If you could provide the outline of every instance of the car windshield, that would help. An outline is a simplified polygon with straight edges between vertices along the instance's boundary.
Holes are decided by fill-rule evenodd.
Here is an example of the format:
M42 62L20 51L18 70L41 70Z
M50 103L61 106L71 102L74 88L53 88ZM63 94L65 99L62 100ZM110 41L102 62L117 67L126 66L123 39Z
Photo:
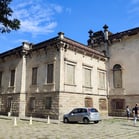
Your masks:
M98 112L98 110L94 108L90 108L89 111L92 112Z

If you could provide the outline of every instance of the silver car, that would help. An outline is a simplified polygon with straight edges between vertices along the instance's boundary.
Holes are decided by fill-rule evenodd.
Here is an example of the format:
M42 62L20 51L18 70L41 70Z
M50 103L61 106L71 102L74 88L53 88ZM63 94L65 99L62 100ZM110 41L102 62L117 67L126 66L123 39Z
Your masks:
M98 123L101 119L100 120L100 115L97 109L93 108L76 108L74 109L70 112L69 113L64 115L63 117L63 121L64 123L75 122L82 122L87 124L87 123L91 122Z

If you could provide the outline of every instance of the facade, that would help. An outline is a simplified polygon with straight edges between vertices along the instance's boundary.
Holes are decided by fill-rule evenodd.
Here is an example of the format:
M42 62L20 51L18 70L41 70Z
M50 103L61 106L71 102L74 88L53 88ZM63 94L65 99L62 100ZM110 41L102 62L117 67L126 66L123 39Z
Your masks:
M103 28L106 35L107 36L102 35L102 31L95 32L94 35L90 30L91 35L89 40L88 41L88 45L93 48L97 50L103 51L107 56L108 58L108 71L107 69L108 75L108 83L109 89L108 94L108 111L109 115L120 116L125 116L125 109L128 104L130 109L131 109L136 105L134 104L139 103L139 87L138 89L139 81L139 77L138 79L139 73L139 65L137 61L138 61L139 55L139 46L138 48L139 40L139 28L135 28L125 31L119 33L113 34L109 31L108 32L108 27L105 25ZM104 42L104 37L106 38ZM93 40L95 41L90 41Z
M139 57L139 28L136 28L118 33L113 34L108 30L108 26L105 25L103 31L93 32L90 29L89 34L88 44L84 45L64 36L64 33L60 32L57 37L45 41L34 45L30 43L25 42L19 47L0 54L0 114L6 115L10 112L14 116L24 117L29 116L44 118L46 118L49 114L50 118L62 120L63 114L68 112L75 107L94 107L98 109L102 115L106 115L125 116L125 108L127 104L131 109L139 100L139 89L138 87L139 81L138 77L139 73L139 65L137 61Z
M100 52L86 46L70 39L64 36L64 33L60 32L57 37L48 40L35 45L28 43L24 42L21 46L16 48L0 54L0 114L6 114L10 112L12 116L17 116L21 117L30 116L44 118L48 116L54 119L62 119L63 114L75 107L95 107L99 109L102 114L108 114L108 103L107 98L108 94L107 77L107 58L102 51Z

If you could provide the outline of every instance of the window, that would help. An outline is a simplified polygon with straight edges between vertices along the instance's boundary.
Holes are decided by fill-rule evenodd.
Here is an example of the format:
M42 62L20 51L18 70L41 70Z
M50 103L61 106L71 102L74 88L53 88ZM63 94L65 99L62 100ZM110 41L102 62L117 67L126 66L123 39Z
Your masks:
M10 86L14 86L15 80L15 69L13 70L11 70L11 77L10 82Z
M12 102L13 98L12 97L8 97L7 102L7 110L9 113L12 109Z
M98 72L99 74L99 88L101 89L105 89L106 87L106 73L104 71L100 71Z
M81 113L86 113L87 111L88 110L83 108L79 111L81 111Z
M0 96L0 111L2 111L2 98Z
M37 69L39 68L35 67L33 68L32 69L32 85L36 85L37 83Z
M1 70L0 72L0 89L2 86L2 76L3 72Z
M92 98L85 98L85 107L93 107L93 102Z
M51 109L52 102L52 98L50 97L46 97L45 105L45 109Z
M31 97L29 101L29 110L33 111L35 108L35 97Z
M120 69L122 69L120 65L119 64L115 64L117 65L114 65L113 70L113 80L114 88L122 88L122 70Z
M112 105L112 109L124 109L125 107L125 100L123 99L112 99L111 103Z
M74 114L75 114L79 113L79 109L75 109L71 112Z
M66 80L65 78L66 84L74 85L75 83L75 65L74 65L67 63L66 66L66 77L65 75Z
M98 112L98 110L94 108L89 109L90 112Z
M54 68L53 64L47 64L47 83L53 83L53 72Z
M107 110L107 104L106 101L107 103L106 99L99 99L99 109L102 110Z
M83 68L83 76L84 80L83 83L85 87L91 87L91 69L85 68Z

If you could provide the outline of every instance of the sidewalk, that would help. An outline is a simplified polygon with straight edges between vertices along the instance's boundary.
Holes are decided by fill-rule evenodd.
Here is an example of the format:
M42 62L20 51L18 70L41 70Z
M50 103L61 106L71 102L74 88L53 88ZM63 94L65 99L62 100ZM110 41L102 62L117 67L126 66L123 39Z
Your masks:
M48 118L50 117L46 118L41 118L31 117L27 117L19 118L21 117L16 117L18 120L23 120L28 121L32 120L33 121L40 122L49 123L58 124L62 122L64 122L59 120L53 119ZM122 119L127 120L127 118L126 117L122 117L108 116L101 116L101 120L114 119ZM8 116L0 115L0 119L14 120L12 119L16 118L13 116ZM131 116L130 120L134 119L132 117Z
M61 122L59 120L51 119L48 117L47 119L43 118L27 117L21 118L20 117L16 117L19 121L20 120L30 121L30 120L38 122L42 122L46 123L44 122L48 123L52 123L57 124ZM8 116L0 115L0 119L13 120L15 117L16 116Z

